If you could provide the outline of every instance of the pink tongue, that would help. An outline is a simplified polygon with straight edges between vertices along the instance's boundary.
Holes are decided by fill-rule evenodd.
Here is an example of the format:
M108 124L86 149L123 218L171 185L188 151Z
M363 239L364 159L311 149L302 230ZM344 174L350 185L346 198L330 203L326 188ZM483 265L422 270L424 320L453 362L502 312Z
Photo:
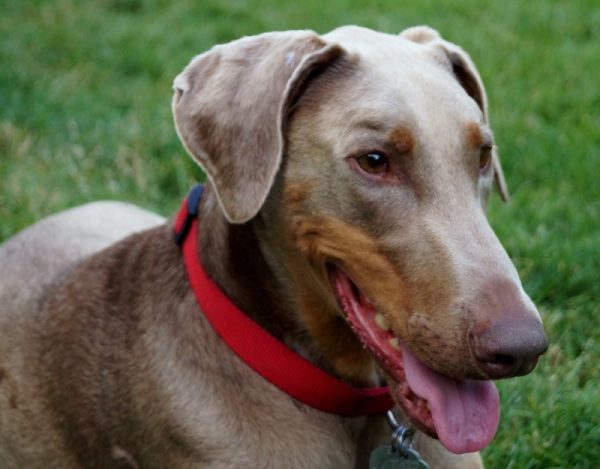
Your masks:
M405 374L407 382L412 391L420 397L428 401L438 438L447 449L455 453L462 453L478 451L488 445L495 435L499 420L499 399L498 392L494 384L489 381L466 380L458 380L443 376L428 367L412 354L406 346L402 346Z

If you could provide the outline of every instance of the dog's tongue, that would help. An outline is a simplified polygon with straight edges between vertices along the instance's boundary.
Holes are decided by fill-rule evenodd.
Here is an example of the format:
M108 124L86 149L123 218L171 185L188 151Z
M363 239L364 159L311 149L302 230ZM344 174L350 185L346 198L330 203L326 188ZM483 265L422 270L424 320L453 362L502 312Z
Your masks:
M495 435L499 420L499 399L498 392L494 384L489 381L465 380L457 380L442 375L429 368L410 352L409 348L403 345L402 349L404 362L406 381L413 392L428 402L438 438L446 448L455 453L462 453L478 451L488 445Z

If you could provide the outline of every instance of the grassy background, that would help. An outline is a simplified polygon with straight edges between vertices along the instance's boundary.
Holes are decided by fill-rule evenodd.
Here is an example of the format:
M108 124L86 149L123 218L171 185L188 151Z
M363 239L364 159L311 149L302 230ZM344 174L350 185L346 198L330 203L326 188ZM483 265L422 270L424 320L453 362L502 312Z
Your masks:
M172 214L191 183L202 176L177 141L170 114L171 81L192 56L216 43L268 30L308 28L323 32L350 22L394 33L413 24L429 24L470 51L486 83L490 97L491 114L513 198L507 206L494 199L489 212L494 226L522 274L525 286L542 311L553 345L532 376L500 383L503 416L497 438L484 455L489 468L593 468L600 462L600 308L596 299L600 269L600 88L600 8L595 0L477 1L473 0L377 1L308 0L284 3L261 0L146 1L136 0L0 0L0 241L44 215L90 200L107 198L128 200L163 214Z

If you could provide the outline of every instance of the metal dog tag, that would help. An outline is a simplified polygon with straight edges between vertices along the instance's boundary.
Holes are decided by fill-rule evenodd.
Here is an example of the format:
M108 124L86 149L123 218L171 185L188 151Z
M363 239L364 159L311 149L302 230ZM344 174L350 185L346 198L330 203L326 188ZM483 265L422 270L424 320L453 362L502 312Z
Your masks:
M370 455L369 465L369 469L408 469L412 468L429 469L429 465L421 459L420 455L415 451L409 448L404 447L401 452L393 449L391 445L377 447Z

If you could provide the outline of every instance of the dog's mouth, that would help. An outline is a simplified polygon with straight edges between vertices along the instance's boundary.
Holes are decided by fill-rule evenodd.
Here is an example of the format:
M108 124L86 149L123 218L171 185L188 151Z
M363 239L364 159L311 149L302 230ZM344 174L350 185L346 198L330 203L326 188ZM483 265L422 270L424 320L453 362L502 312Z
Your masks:
M482 381L466 379L455 379L438 373L420 361L389 327L385 319L350 278L338 266L328 264L328 272L331 285L347 321L363 344L389 376L388 382L394 399L403 409L414 425L431 436L437 437L446 448L455 453L462 453L478 451L488 445L495 435L499 419L499 399L497 389L491 381Z

